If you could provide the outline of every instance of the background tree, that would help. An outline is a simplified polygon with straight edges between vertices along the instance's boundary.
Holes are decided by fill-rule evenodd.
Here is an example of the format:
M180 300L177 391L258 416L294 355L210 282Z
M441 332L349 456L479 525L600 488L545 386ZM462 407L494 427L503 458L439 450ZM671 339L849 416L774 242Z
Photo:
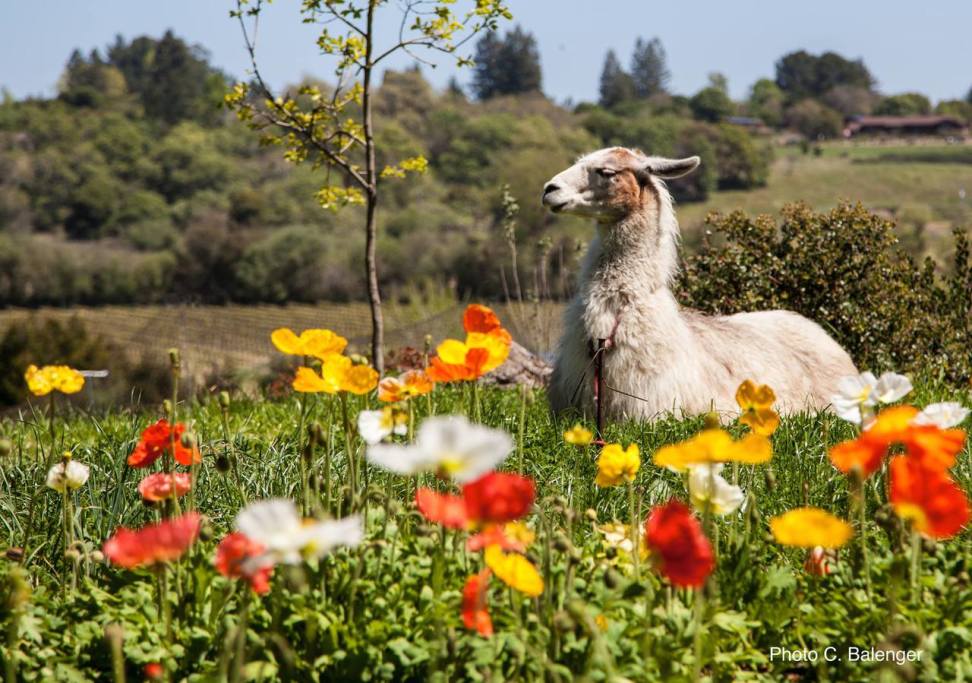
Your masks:
M776 64L776 83L781 90L785 92L792 102L807 97L819 97L836 87L842 85L856 86L869 89L873 86L874 80L862 60L849 60L834 52L826 52L818 57L801 50L784 55Z
M931 103L927 97L919 93L903 93L901 94L884 97L874 109L874 113L878 115L901 116L930 114L932 110Z
M735 108L733 103L728 94L728 83L726 78L723 74L715 72L709 75L710 85L700 91L690 99L689 104L695 118L705 121L718 122L732 114Z
M630 74L626 73L622 68L614 50L609 50L606 56L600 77L599 92L600 96L599 101L604 108L612 108L624 102L629 101L634 98L635 92L634 82Z
M221 100L228 84L228 76L209 65L209 54L202 47L189 45L170 30L157 40L146 36L138 37L127 44L119 35L108 51L108 63L123 74L129 90L137 96L149 117L170 124L189 119L204 123L213 123L218 119Z
M775 128L782 124L785 98L783 93L773 80L763 78L753 84L747 105L749 114L760 119L768 125Z
M656 37L647 42L639 37L636 42L632 56L630 72L635 94L639 98L646 99L654 95L666 92L670 78L670 72L667 66L666 53L660 40Z
M798 131L811 140L833 138L841 134L843 127L843 119L839 113L812 99L804 99L786 110L785 121L788 127Z
M316 194L324 208L337 208L349 204L365 204L365 268L372 322L371 356L374 366L380 373L384 366L384 332L377 264L377 213L380 178L404 177L408 172L425 172L428 162L422 155L406 158L379 170L373 114L373 77L377 68L390 56L403 51L415 57L417 50L454 56L460 65L470 63L456 52L480 30L495 29L500 18L512 18L502 0L477 0L464 16L453 12L454 0L440 0L430 3L419 0L406 0L388 20L400 27L397 37L388 46L376 46L377 28L383 0L304 0L301 9L303 22L321 26L316 42L322 53L334 60L336 81L329 92L316 86L301 87L298 100L290 93L278 96L269 87L260 72L256 57L256 37L263 1L237 0L237 9L231 13L239 21L250 57L255 88L265 104L256 107L250 96L250 86L240 82L225 99L241 119L263 133L263 140L286 146L285 158L296 163L308 162L326 169L325 184ZM339 174L341 185L331 179L332 170ZM522 46L522 35L514 39Z
M501 40L494 30L487 33L477 42L472 88L477 99L484 100L499 96L541 91L542 77L538 47L533 35L516 26L512 31L508 31Z

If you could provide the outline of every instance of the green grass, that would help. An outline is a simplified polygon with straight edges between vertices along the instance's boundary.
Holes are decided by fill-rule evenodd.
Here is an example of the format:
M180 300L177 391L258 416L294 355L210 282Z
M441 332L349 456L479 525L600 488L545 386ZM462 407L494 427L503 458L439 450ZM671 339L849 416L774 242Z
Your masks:
M677 210L681 226L689 244L698 238L706 214L711 211L726 212L739 209L752 214L760 213L777 214L787 202L804 201L819 211L834 207L842 198L860 202L868 209L886 211L895 216L900 209L919 205L928 210L928 221L946 223L944 233L950 225L970 226L972 219L972 146L884 146L829 142L821 147L822 155L802 154L797 147L777 148L767 186L753 190L715 192L706 202L678 205ZM965 190L965 198L960 197L960 190Z
M422 522L410 501L415 482L369 468L368 542L296 571L277 570L272 591L252 604L248 645L249 675L286 680L575 680L681 680L689 678L693 662L692 597L648 571L635 583L628 566L613 559L591 522L628 519L626 491L594 488L595 453L563 444L561 433L570 424L552 419L541 392L530 395L523 442L523 471L537 479L539 501L527 521L539 535L528 553L543 573L547 589L538 601L524 599L492 582L490 606L497 634L489 640L464 630L458 612L465 578L482 567L479 555L464 552L464 534L444 534ZM826 460L826 447L852 435L849 426L829 414L787 417L773 438L775 454L770 466L742 467L738 479L755 504L745 512L717 520L718 566L705 601L704 672L714 680L868 680L894 673L877 664L847 661L789 664L769 660L770 648L921 647L923 660L914 666L922 680L958 680L972 675L972 553L969 534L929 546L922 554L920 592L909 594L906 541L883 506L884 479L880 474L868 481L868 542L873 590L868 594L857 542L842 551L831 576L817 580L802 572L803 552L780 547L768 539L767 518L807 503L848 517L847 482ZM37 494L25 566L33 592L20 620L14 659L24 680L81 680L109 675L111 660L103 628L121 623L129 680L137 680L142 663L168 660L186 680L219 680L246 592L210 569L212 549L246 499L301 496L298 401L240 401L230 408L227 440L216 401L179 406L180 415L197 433L205 457L195 492L196 506L210 518L205 537L179 569L182 599L174 603L176 644L168 656L156 612L153 575L82 561L82 583L73 594L65 589L71 571L61 549L61 496L41 487L50 440L44 411L3 421L1 431L13 444L0 478L0 520L8 547L24 546L30 499ZM141 429L158 416L118 411L94 416L78 412L56 422L56 454L67 448L93 469L89 482L77 492L75 524L87 558L120 525L139 527L157 516L140 502L134 487L142 473L124 465ZM688 437L701 428L701 420L670 417L654 423L612 425L607 438L640 446L643 464L636 482L643 508L686 494L680 476L651 466L650 455L658 446ZM325 426L326 446L315 452L309 469L335 486L329 513L348 510L345 445L329 401L319 398L309 404L309 419ZM517 434L520 392L486 388L482 393L484 422ZM462 412L468 398L455 389L438 389L433 398L436 413ZM221 454L238 458L241 487L214 467ZM919 405L956 394L926 385L914 392ZM968 450L953 473L968 490L972 477ZM0 595L10 595L14 564L0 564ZM521 469L515 453L503 468ZM4 606L4 624L11 625L11 610Z

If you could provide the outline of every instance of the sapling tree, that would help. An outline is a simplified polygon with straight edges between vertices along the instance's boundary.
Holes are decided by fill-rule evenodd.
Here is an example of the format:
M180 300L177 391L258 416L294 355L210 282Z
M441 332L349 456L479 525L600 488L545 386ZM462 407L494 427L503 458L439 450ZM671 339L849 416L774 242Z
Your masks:
M400 0L394 3L383 0L303 0L301 7L302 22L320 27L315 40L323 57L333 66L333 83L327 86L303 85L295 92L274 92L261 74L257 57L257 41L260 16L269 0L239 0L230 15L238 20L251 61L250 82L237 84L226 97L226 104L253 129L261 133L261 142L285 147L284 157L294 163L308 163L324 172L324 181L316 195L323 208L336 210L348 205L365 206L366 277L372 321L371 361L380 372L383 368L383 327L376 248L378 207L381 181L426 171L428 161L421 156L400 159L379 169L377 163L373 101L375 72L392 56L403 52L418 62L433 66L435 57L453 58L460 67L472 63L460 50L479 32L496 28L500 20L512 18L504 0L471 0L466 10L457 9L458 0ZM379 28L387 24L396 27L395 38L382 45Z

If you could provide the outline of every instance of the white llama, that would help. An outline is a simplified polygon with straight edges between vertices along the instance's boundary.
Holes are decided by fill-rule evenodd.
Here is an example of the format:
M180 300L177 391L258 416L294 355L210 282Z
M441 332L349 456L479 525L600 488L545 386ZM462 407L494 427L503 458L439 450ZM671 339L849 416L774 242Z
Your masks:
M552 408L558 412L574 407L589 415L593 407L593 348L599 338L607 341L603 357L604 415L613 419L652 418L668 411L697 414L712 410L724 413L738 412L734 397L738 384L747 379L771 386L777 394L777 408L787 412L827 406L840 378L857 372L848 354L817 324L791 311L744 312L728 316L709 316L679 307L670 287L677 270L678 225L664 180L686 175L700 165L699 157L676 160L647 156L637 150L608 148L586 155L544 185L543 203L556 213L568 213L595 219L598 228L584 261L577 294L565 312L564 327L549 393Z

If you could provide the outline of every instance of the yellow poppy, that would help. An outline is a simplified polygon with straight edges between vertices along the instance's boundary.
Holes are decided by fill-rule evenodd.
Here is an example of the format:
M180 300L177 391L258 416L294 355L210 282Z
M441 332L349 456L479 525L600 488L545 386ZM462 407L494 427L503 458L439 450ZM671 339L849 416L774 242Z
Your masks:
M323 360L330 355L342 353L348 344L346 339L328 329L311 329L305 330L298 336L290 328L278 328L271 333L271 341L278 350L286 354L315 357Z
M706 429L688 440L663 447L656 452L653 458L654 464L660 467L666 467L679 472L686 471L690 465L736 461L748 464L759 464L769 461L772 456L772 446L765 436L753 433L748 434L738 441L734 441L729 433L721 429Z
M40 368L32 364L25 371L25 379L32 394L43 397L53 391L58 391L65 394L71 394L79 392L83 388L85 380L80 372L65 365L44 366Z
M564 432L563 436L566 443L581 446L589 445L593 439L593 433L579 424L576 424L568 430Z
M478 369L480 374L484 374L500 366L507 358L509 354L511 341L508 334L470 332L465 342L454 339L446 339L436 349L439 360L448 365L464 366L467 361L467 354L474 349L483 349L489 354Z
M772 389L767 385L755 385L751 380L746 380L738 387L735 398L742 411L739 422L750 427L754 433L764 436L769 436L778 428L780 421L779 414L771 407L775 401L775 395Z
M341 390L358 395L366 394L372 390L377 386L379 378L377 371L367 365L352 365L352 367L345 369L341 384Z
M535 566L523 556L516 553L506 553L497 545L492 545L487 547L484 553L484 559L485 563L497 578L512 588L530 597L536 597L542 594L544 587L542 578Z
M809 548L818 546L831 549L843 546L851 537L853 533L851 526L846 522L819 508L804 507L791 510L770 520L770 527L773 535L777 542L784 545Z
M627 449L622 449L621 444L607 444L602 450L597 462L598 470L595 482L598 487L609 487L618 485L626 481L633 481L640 467L640 453L636 444L629 445Z
M379 401L393 403L398 402L433 391L434 385L432 381L423 370L411 370L404 373L399 377L386 377L379 382Z

